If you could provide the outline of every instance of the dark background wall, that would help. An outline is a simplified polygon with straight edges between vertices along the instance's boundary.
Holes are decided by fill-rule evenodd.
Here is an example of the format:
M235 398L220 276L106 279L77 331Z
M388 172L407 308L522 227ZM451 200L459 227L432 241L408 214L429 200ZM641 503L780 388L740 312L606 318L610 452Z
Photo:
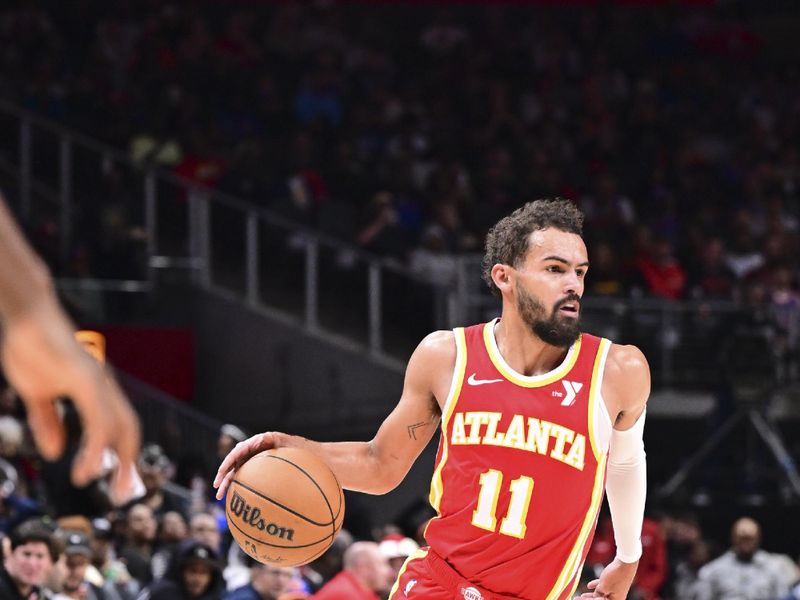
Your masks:
M296 327L243 308L241 304L213 294L192 290L191 319L195 337L197 380L195 403L196 407L225 421L233 422L251 431L290 426L294 430L334 438L341 434L355 435L363 429L370 430L373 422L387 413L395 404L401 391L403 370L381 365L363 353L338 346L304 333ZM229 412L235 404L236 415Z

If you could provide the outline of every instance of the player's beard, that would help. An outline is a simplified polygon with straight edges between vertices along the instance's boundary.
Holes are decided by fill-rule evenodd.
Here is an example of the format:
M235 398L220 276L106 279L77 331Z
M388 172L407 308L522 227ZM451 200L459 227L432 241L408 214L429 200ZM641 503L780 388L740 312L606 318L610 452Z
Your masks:
M577 340L580 334L580 314L575 318L565 317L559 314L560 307L569 302L578 303L580 299L577 295L572 294L560 300L554 305L550 315L546 316L545 308L542 302L519 285L517 291L517 308L520 315L534 334L547 344L558 347L568 348Z

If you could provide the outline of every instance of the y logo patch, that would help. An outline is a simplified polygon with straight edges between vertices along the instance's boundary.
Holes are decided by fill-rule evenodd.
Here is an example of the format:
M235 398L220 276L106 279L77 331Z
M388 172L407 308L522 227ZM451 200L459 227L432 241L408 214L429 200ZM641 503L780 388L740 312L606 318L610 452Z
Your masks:
M565 388L566 394L561 402L561 406L570 406L574 404L576 400L576 396L582 388L583 384L578 382L574 382L566 380L562 380L562 384Z

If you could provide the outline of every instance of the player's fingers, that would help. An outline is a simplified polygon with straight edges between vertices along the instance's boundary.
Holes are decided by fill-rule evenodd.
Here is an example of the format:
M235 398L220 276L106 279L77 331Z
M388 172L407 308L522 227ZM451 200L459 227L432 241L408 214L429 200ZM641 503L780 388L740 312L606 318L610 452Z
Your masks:
M588 589L592 590L592 593L591 597L596 598L606 598L610 597L610 593L605 589L601 585L600 579L596 579L591 581L587 585Z
M230 483L234 476L236 471L231 469L224 477L221 482L218 488L216 495L217 500L221 500L225 495L230 484Z
M102 398L106 384L101 375L97 377L90 376L78 386L71 396L80 415L83 431L81 448L73 463L72 472L72 480L74 484L80 487L85 485L101 474L103 451L112 439L122 434L116 429L113 417L115 406L109 406L107 402L108 398Z
M238 443L223 460L219 467L213 483L214 487L220 488L224 477L231 471L237 468L251 456L261 451L272 447L273 443L273 436L271 432L264 433L255 435L242 442Z
M30 398L26 405L28 420L34 440L42 456L47 460L54 460L62 454L65 443L65 436L62 424L57 412L55 403L49 400L41 401Z
M72 472L72 481L77 487L82 487L102 475L102 451L105 446L105 436L100 432L90 432L86 434L80 450L77 455L73 463Z
M214 478L214 487L219 487L226 476L232 471L258 451L259 444L264 435L263 433L249 438L244 441L237 443L224 459L217 470L217 474Z
M108 384L111 388L111 392L116 400L116 417L114 427L115 432L119 432L114 438L112 446L116 452L119 460L119 466L111 482L111 494L116 504L123 504L138 494L141 482L136 471L136 463L140 448L140 424L137 416L124 397L116 382L109 380Z

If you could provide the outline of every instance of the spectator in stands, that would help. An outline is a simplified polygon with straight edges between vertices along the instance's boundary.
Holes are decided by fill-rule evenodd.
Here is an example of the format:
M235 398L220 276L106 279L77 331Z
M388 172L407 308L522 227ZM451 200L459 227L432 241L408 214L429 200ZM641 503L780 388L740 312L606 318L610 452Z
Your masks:
M138 501L150 507L156 515L160 516L171 511L175 511L186 514L186 501L178 495L165 487L171 467L171 462L160 446L156 444L149 444L142 448L138 464L139 471L146 490L144 497Z
M792 587L788 595L781 600L800 600L800 580L796 580L796 581L792 583ZM798 566L800 569L800 560Z
M640 257L638 264L639 274L645 284L647 292L654 296L674 300L682 299L687 279L686 272L675 255L672 243L664 237L655 241L650 254Z
M192 540L188 540L179 547L173 562L164 578L149 586L138 596L137 600L220 600L224 591L224 581L222 577L222 572L217 553L211 548L199 542Z
M191 516L189 524L189 537L194 540L202 543L212 548L218 553L221 548L222 537L217 520L211 513L195 513Z
M43 513L42 507L34 500L19 492L19 476L17 471L6 459L0 459L0 534L10 532L19 524L30 518ZM0 439L3 434L2 426L0 426ZM10 417L2 417L0 420L6 419Z
M409 268L417 277L435 286L446 289L450 289L456 281L457 258L455 254L447 251L444 235L440 228L431 226L422 234L421 244L410 253Z
M666 598L681 598L676 595L675 588L678 575L678 568L681 563L695 564L691 557L695 551L696 546L704 542L701 530L696 515L689 513L664 513L661 518L661 524L667 547L667 555L668 565L667 578L664 588ZM706 556L703 563L708 562L710 557ZM710 555L707 545L704 550ZM696 565L698 569L703 565Z
M694 542L686 559L682 560L676 564L674 576L672 583L672 593L666 596L677 600L699 600L701 596L701 583L699 577L699 572L702 567L709 562L711 556L708 543L701 539Z
M356 241L361 247L381 255L398 259L403 259L410 246L408 234L401 226L397 209L394 204L395 200L393 193L386 191L376 193L365 209L363 225L357 234Z
M126 540L119 553L119 558L125 563L130 574L135 579L142 585L148 585L153 580L151 561L155 548L157 532L157 523L152 509L145 504L137 503L130 507L127 514L126 521L127 525Z
M699 259L692 262L689 271L687 287L689 296L693 298L706 299L731 299L736 279L734 273L725 263L725 253L723 241L718 237L712 237L704 240Z
M786 351L780 366L779 378L785 382L796 380L798 376L798 355L800 351L800 295L797 291L795 277L790 268L786 266L778 266L772 271L770 301L770 310L778 325L785 331L786 341Z
M400 534L389 534L382 539L379 544L379 548L381 552L387 559L392 570L391 580L395 581L406 559L417 550L419 549L419 545L413 540Z
M40 600L44 598L43 586L59 556L58 544L51 530L39 521L26 521L10 533L10 553L4 556L3 564L0 568L0 597L4 600Z
M297 570L292 567L282 567L265 565L254 561L250 569L251 575L250 583L231 592L224 596L225 600L282 600L285 593L289 591L292 583L297 574Z
M618 252L610 242L602 240L592 245L592 275L586 285L586 292L592 295L618 297L625 296L627 289L623 268L619 260Z
M741 598L745 600L762 600L768 598L780 598L786 594L787 590L780 574L774 565L768 553L760 549L761 531L759 524L751 518L741 518L734 523L731 533L731 549L720 557L703 566L699 573L699 600L727 600L731 598Z
M586 215L586 221L589 225L589 229L603 231L613 239L622 239L636 221L635 207L631 199L619 191L617 180L614 176L606 173L596 178L596 193L592 196L583 197L581 205Z
M24 428L21 422L13 416L0 416L0 457L8 461L13 461L17 455L24 440Z
M91 559L92 565L102 578L103 585L113 585L122 600L133 600L140 590L140 583L131 576L125 563L117 558L113 544L114 538L112 526L109 520L105 518L96 518L91 521L92 531L90 538L90 544L92 551Z
M765 261L763 253L759 248L751 232L747 214L739 213L735 221L735 232L726 256L726 264L734 273L738 279L743 279L763 265Z
M379 545L374 542L360 541L352 544L345 552L343 562L343 570L320 589L312 598L320 600L377 600L388 591L392 584L392 570L386 557L380 552Z
M788 554L782 553L770 553L771 560L783 583L784 589L791 589L800 579L800 567Z
M212 142L210 132L201 128L192 128L187 140L186 150L181 159L174 167L175 174L192 182L212 189L224 175L229 164L220 152L220 146Z
M64 543L65 571L60 582L59 593L55 595L54 600L122 600L111 581L101 587L91 582L87 575L87 570L91 565L91 549L89 539L84 533L73 531L65 531L64 536Z
M158 550L154 553L150 563L152 568L153 578L157 580L163 577L166 572L175 552L180 544L188 537L188 526L182 514L176 511L171 511L164 514L161 518L159 524L159 531L157 535L158 541Z

